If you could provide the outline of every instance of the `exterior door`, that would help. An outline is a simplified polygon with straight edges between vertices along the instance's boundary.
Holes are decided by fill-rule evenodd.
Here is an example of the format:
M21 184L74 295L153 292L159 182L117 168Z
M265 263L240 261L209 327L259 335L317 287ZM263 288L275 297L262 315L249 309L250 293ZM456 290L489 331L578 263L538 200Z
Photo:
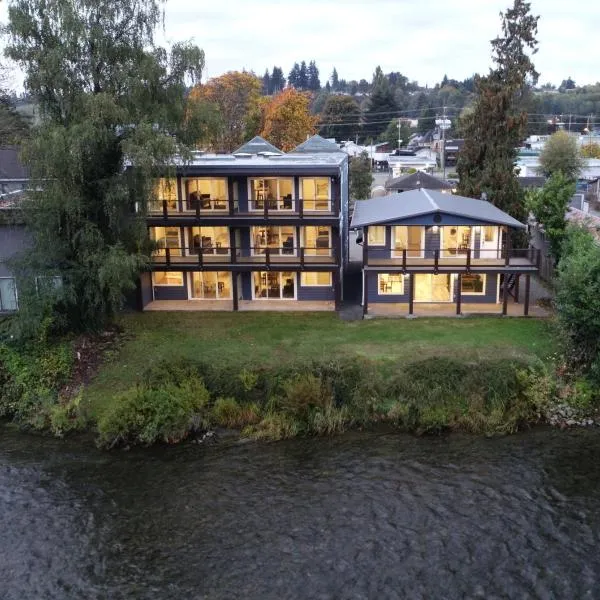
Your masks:
M451 274L415 274L414 298L415 302L427 302L431 303L446 302L452 301L452 279Z
M492 259L494 260L502 258L501 255L499 240L500 240L499 233L499 226L482 226L481 229L480 250L479 254L481 259Z

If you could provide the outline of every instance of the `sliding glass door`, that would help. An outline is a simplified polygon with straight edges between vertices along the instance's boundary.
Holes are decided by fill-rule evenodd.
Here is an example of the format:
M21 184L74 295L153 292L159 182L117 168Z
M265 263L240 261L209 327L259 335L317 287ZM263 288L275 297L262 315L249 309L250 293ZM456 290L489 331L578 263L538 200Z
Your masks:
M295 299L296 295L296 274L292 272L270 272L253 272L253 279L254 299Z

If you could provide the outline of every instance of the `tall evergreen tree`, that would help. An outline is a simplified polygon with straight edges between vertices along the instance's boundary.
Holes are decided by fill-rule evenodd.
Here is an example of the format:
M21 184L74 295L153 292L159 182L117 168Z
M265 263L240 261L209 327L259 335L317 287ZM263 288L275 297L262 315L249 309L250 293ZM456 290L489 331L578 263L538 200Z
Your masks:
M200 77L204 61L203 51L188 44L175 44L170 53L154 44L154 32L163 18L159 0L95 0L93 5L87 0L46 2L42 0L14 0L9 7L8 41L7 55L25 71L25 88L37 104L42 118L25 145L24 154L32 174L33 188L24 207L26 222L33 237L33 245L16 267L20 290L19 324L25 334L37 333L41 324L54 320L57 325L73 330L96 329L105 325L120 307L125 293L133 289L140 270L147 262L148 241L144 221L133 212L136 203L143 213L153 194L154 167L172 163L172 155L186 153L180 142L195 141L197 133L184 126L188 110L185 101L185 87ZM61 276L62 286L58 299L55 286L36 286L37 276Z
M390 119L394 117L397 110L393 90L390 85L388 80L384 75L379 65L374 74L371 95L369 99L369 104L364 116L364 135L375 138L380 136L385 130Z
M485 191L489 200L503 210L522 220L525 215L523 197L515 171L517 148L524 136L527 124L527 113L522 109L529 83L536 83L538 76L530 55L537 51L537 17L530 14L530 3L519 0L514 0L514 6L502 14L502 35L492 41L492 56L495 66L486 77L476 77L477 97L472 111L465 116L462 125L465 143L458 160L459 194L478 198Z
M298 89L300 85L300 66L296 61L289 73L288 78L288 84Z
M334 92L339 90L338 89L339 83L339 78L338 73L335 67L334 67L332 72L331 79L331 87Z
M325 137L334 138L339 141L353 139L355 133L359 130L360 110L358 104L352 97L343 95L328 95L322 114L322 133Z
M282 68L274 66L271 75L271 93L276 94L284 89L286 83Z
M321 85L319 77L319 71L314 60L309 62L308 71L308 89L312 91L318 91L321 89Z
M262 83L262 94L264 95L268 95L272 94L272 87L270 74L268 69L266 69L264 76L263 74Z
M297 86L299 90L307 90L309 81L308 76L308 69L305 61L303 60L300 65L298 75Z

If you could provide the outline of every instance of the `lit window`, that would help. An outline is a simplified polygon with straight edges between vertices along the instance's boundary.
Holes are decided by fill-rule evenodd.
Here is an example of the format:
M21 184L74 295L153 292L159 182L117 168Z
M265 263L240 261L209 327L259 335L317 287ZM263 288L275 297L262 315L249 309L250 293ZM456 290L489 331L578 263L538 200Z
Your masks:
M251 210L263 210L266 202L268 210L292 210L293 206L294 191L293 178L261 178L259 179L249 179L250 192Z
M193 210L199 208L202 210L225 210L228 206L228 192L227 179L223 178L214 179L212 178L185 179L185 188L186 210Z
M301 272L301 285L304 287L309 287L332 286L332 272Z
M213 300L231 299L232 295L232 274L229 272L194 272L192 275L192 297L196 299Z
M368 244L372 246L385 246L385 242L386 230L385 226L369 226L368 229Z
M378 274L378 289L380 295L404 295L404 276L401 274Z
M461 294L468 295L481 295L485 294L486 276L485 274L463 274L461 278Z
M493 242L495 239L495 232L497 228L498 227L492 226L486 226L482 229L484 229L484 241L487 242Z
M0 311L16 311L18 307L17 301L16 286L15 279L13 278L4 277L0 279Z
M157 286L183 286L183 272L168 272L158 271L153 273L153 284Z

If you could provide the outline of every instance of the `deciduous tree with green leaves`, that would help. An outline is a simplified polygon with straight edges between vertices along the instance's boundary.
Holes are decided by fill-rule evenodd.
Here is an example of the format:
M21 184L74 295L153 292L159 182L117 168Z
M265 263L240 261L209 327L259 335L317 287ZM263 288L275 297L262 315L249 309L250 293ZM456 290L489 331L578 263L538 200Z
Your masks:
M373 178L371 171L371 162L366 150L358 156L351 159L349 167L349 191L351 200L369 199L370 195Z
M565 216L570 200L575 192L576 185L572 180L568 179L560 172L555 172L541 190L529 190L526 197L526 207L543 227L550 244L550 251L557 264L561 255L561 250L567 224Z
M537 29L538 17L530 14L530 3L519 0L514 0L514 6L502 14L502 35L492 41L492 57L495 65L487 76L475 78L476 98L472 111L464 115L462 126L465 143L460 155L457 167L460 180L458 194L479 198L484 191L492 203L517 218L524 218L525 214L522 194L515 172L517 148L523 139L527 123L527 116L524 105L529 85L536 82L538 78L531 56L537 52Z
M176 44L168 51L154 44L154 32L163 19L160 0L12 0L9 4L7 55L18 63L25 73L25 87L40 109L41 121L25 145L24 156L32 172L33 189L24 207L25 220L33 237L33 246L16 264L20 293L20 333L37 333L42 322L60 314L59 325L68 330L95 330L106 325L122 305L125 295L134 289L140 270L146 266L149 247L142 214L153 195L152 179L176 154L185 155L185 143L197 140L197 133L185 125L185 88L199 78L205 61L203 51L189 44ZM41 285L53 276L61 276L62 287L58 295L54 285ZM45 289L52 290L51 298L46 301Z
M546 142L540 154L539 159L541 169L545 176L550 176L556 173L561 173L568 179L572 181L576 180L584 164L584 160L581 155L576 138L563 130L554 133Z

